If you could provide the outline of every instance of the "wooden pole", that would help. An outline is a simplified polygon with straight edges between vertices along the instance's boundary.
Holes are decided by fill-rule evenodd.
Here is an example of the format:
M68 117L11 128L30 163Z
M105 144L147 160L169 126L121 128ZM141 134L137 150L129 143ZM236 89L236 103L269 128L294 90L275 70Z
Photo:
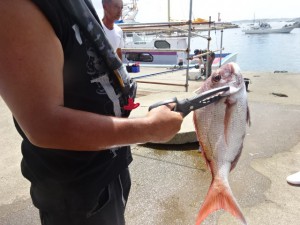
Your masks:
M171 20L170 11L170 0L168 0L168 22L172 21Z
M221 48L220 52L220 56L219 67L221 67L222 63L222 57L223 43L223 28L221 31L221 44L220 48Z
M208 37L207 42L208 40L207 48L208 53L209 51L211 38L210 34L211 22L211 16L209 16L209 24ZM207 56L206 61L206 66L205 64L206 70L205 70L206 72L205 76L206 80L208 77L208 73L209 61Z
M188 38L188 48L186 54L186 58L189 58L190 49L191 41L191 36L192 20L192 2L193 4L192 0L190 0L190 4L189 19L189 28L188 33L189 31ZM189 59L187 62L186 78L186 82L185 86L186 88L186 92L188 92L188 88L189 72Z
M204 53L195 55L191 58L199 58L203 56L207 55L213 52L216 52L224 50L224 48L222 49L220 49L208 51Z

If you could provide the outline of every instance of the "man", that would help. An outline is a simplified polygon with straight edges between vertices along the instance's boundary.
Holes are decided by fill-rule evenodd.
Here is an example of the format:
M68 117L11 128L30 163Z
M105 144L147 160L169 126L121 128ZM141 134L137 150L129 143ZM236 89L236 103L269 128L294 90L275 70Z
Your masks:
M122 53L121 48L124 48L123 32L121 28L116 24L113 22L118 21L122 14L123 5L123 1L121 0L102 0L102 3L104 12L104 16L102 20L102 24L106 35L108 38L112 46L115 50L121 61L122 61Z
M92 12L99 24L100 22L89 0L82 1L76 0L0 0L0 26L2 30L0 37L0 95L11 110L18 131L23 139L21 148L23 157L21 164L22 173L31 183L30 193L34 205L39 209L42 225L124 225L124 211L130 187L128 167L132 159L129 145L134 143L157 142L167 141L177 133L182 122L182 117L179 113L172 111L172 107L163 106L153 109L143 118L128 119L125 99L130 95L122 89L110 67L110 63L94 45L94 40L88 34L88 29L82 26L70 11L70 7L64 7L66 2L70 4L86 5L90 8L79 15L85 15Z
M202 56L196 56L202 54L207 53L207 50L201 50L197 49L195 50L194 51L194 57L193 55L192 59L198 58L199 62L199 66L201 73L201 75L203 75L207 76L207 78L211 75L212 71L212 65L215 58L215 53L213 52L208 53L210 54L206 54ZM206 73L206 72L207 64L206 66L207 61L208 59L208 73ZM201 66L203 63L203 68L201 68Z

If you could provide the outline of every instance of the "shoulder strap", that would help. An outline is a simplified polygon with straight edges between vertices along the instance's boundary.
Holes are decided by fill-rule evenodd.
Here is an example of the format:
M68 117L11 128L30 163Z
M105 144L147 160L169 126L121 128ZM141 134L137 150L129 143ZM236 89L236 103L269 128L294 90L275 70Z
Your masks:
M123 94L131 97L135 97L136 91L136 83L130 79L130 77L122 63L114 51L111 45L107 39L103 30L100 24L95 17L91 11L95 12L94 8L90 0L62 0L61 2L66 10L78 23L81 28L85 31L98 52L103 58L106 62L108 66L114 73L117 78L121 87Z

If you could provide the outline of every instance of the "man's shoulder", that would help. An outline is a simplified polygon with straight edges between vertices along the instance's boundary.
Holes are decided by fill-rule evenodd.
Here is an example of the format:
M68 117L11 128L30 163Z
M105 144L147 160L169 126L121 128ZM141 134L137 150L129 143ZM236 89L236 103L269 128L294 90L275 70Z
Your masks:
M121 28L118 24L114 24L114 27L115 31L119 32L123 32Z

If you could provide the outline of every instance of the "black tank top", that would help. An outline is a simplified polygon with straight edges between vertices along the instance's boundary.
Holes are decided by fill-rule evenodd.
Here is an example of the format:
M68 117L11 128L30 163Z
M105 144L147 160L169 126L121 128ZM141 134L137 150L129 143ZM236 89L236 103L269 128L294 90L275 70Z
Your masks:
M64 52L64 97L65 107L91 112L104 115L121 116L125 115L122 109L122 100L116 103L111 100L117 96L121 96L121 92L110 71L101 57L99 57L89 40L60 4L60 0L32 0L44 14L51 24L62 45ZM18 125L17 121L15 121L16 127L23 139L22 146L22 151L23 157L21 165L23 175L34 184L55 191L58 189L76 189L84 191L89 191L94 188L100 188L105 186L123 170L127 168L132 159L129 146L103 151L69 151L53 149L46 149L35 146L29 141ZM42 52L41 54L47 54L47 52ZM95 9L90 10L95 13ZM116 107L119 103L120 107Z

